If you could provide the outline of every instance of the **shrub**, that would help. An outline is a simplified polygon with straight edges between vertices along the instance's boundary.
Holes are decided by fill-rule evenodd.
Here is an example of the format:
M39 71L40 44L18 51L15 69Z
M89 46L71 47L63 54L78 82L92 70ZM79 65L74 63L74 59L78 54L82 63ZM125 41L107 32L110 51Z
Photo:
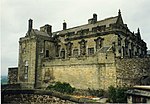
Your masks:
M74 92L75 88L71 87L72 86L68 83L64 82L65 83L57 82L53 85L50 85L45 89L50 90L58 91L58 92L70 94Z
M115 103L126 103L127 101L127 96L125 92L129 89L125 87L118 87L116 88L112 86L110 86L108 90L109 98L110 102Z
M90 95L100 97L104 95L104 90L100 89L97 90L91 89L89 87L88 91Z

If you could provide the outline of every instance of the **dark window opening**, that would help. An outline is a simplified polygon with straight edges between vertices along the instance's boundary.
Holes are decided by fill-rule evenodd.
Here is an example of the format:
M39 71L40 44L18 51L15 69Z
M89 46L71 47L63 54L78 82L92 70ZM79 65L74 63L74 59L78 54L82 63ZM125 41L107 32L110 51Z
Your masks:
M88 55L90 55L94 54L94 48L88 48Z
M132 58L132 52L130 48L129 51L129 57Z
M66 47L67 57L72 55L72 47L73 43L69 42L66 44L65 43Z
M49 50L46 50L46 57L49 57Z
M92 32L97 32L97 27L93 27L92 30Z
M61 58L65 59L65 52L64 48L62 49L60 54Z
M100 37L99 37L93 41L97 42L96 43L96 51L102 47L103 41L104 39Z
M126 56L125 55L125 49L123 45L122 47L122 57Z
M86 55L86 42L88 41L82 40L79 42L80 46L80 53L81 57L82 55Z

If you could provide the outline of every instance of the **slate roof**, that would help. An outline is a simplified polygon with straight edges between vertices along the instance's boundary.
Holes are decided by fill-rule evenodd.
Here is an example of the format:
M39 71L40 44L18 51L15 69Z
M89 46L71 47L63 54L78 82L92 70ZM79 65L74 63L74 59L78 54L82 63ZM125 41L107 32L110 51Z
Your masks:
M78 28L80 31L82 27L82 29L87 29L89 27L93 27L106 25L107 28L110 24L113 24L117 22L119 16L115 16L115 17L106 18L102 20L98 21L95 23L91 23L78 26L66 29L67 30L64 30L53 32L54 35L58 34L56 33L69 32L78 31Z

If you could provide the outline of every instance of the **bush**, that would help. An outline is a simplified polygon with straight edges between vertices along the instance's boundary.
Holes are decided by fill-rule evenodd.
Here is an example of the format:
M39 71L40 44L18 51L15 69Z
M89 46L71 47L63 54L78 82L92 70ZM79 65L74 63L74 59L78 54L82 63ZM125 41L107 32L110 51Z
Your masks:
M125 87L118 87L116 88L112 86L110 86L108 90L109 97L109 101L113 103L126 103L127 101L127 96L125 92L129 89Z
M100 97L104 95L104 90L101 89L97 90L92 89L88 89L88 91L90 95Z
M74 92L75 88L71 87L72 86L68 83L64 82L65 83L57 82L53 85L49 85L46 89L48 90L52 90L57 91L63 93L72 94Z

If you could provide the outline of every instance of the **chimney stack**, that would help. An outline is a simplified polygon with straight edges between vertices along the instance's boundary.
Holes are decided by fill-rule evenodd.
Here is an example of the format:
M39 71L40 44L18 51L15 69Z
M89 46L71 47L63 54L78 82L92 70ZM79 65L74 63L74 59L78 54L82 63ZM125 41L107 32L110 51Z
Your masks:
M67 28L67 24L64 20L63 26L63 30L66 30Z
M94 23L97 22L97 14L94 13L93 16Z
M34 20L30 19L28 21L28 32L31 32L33 25L33 21Z
M52 32L52 26L47 24L45 26L46 29L45 30L46 33L50 35Z

